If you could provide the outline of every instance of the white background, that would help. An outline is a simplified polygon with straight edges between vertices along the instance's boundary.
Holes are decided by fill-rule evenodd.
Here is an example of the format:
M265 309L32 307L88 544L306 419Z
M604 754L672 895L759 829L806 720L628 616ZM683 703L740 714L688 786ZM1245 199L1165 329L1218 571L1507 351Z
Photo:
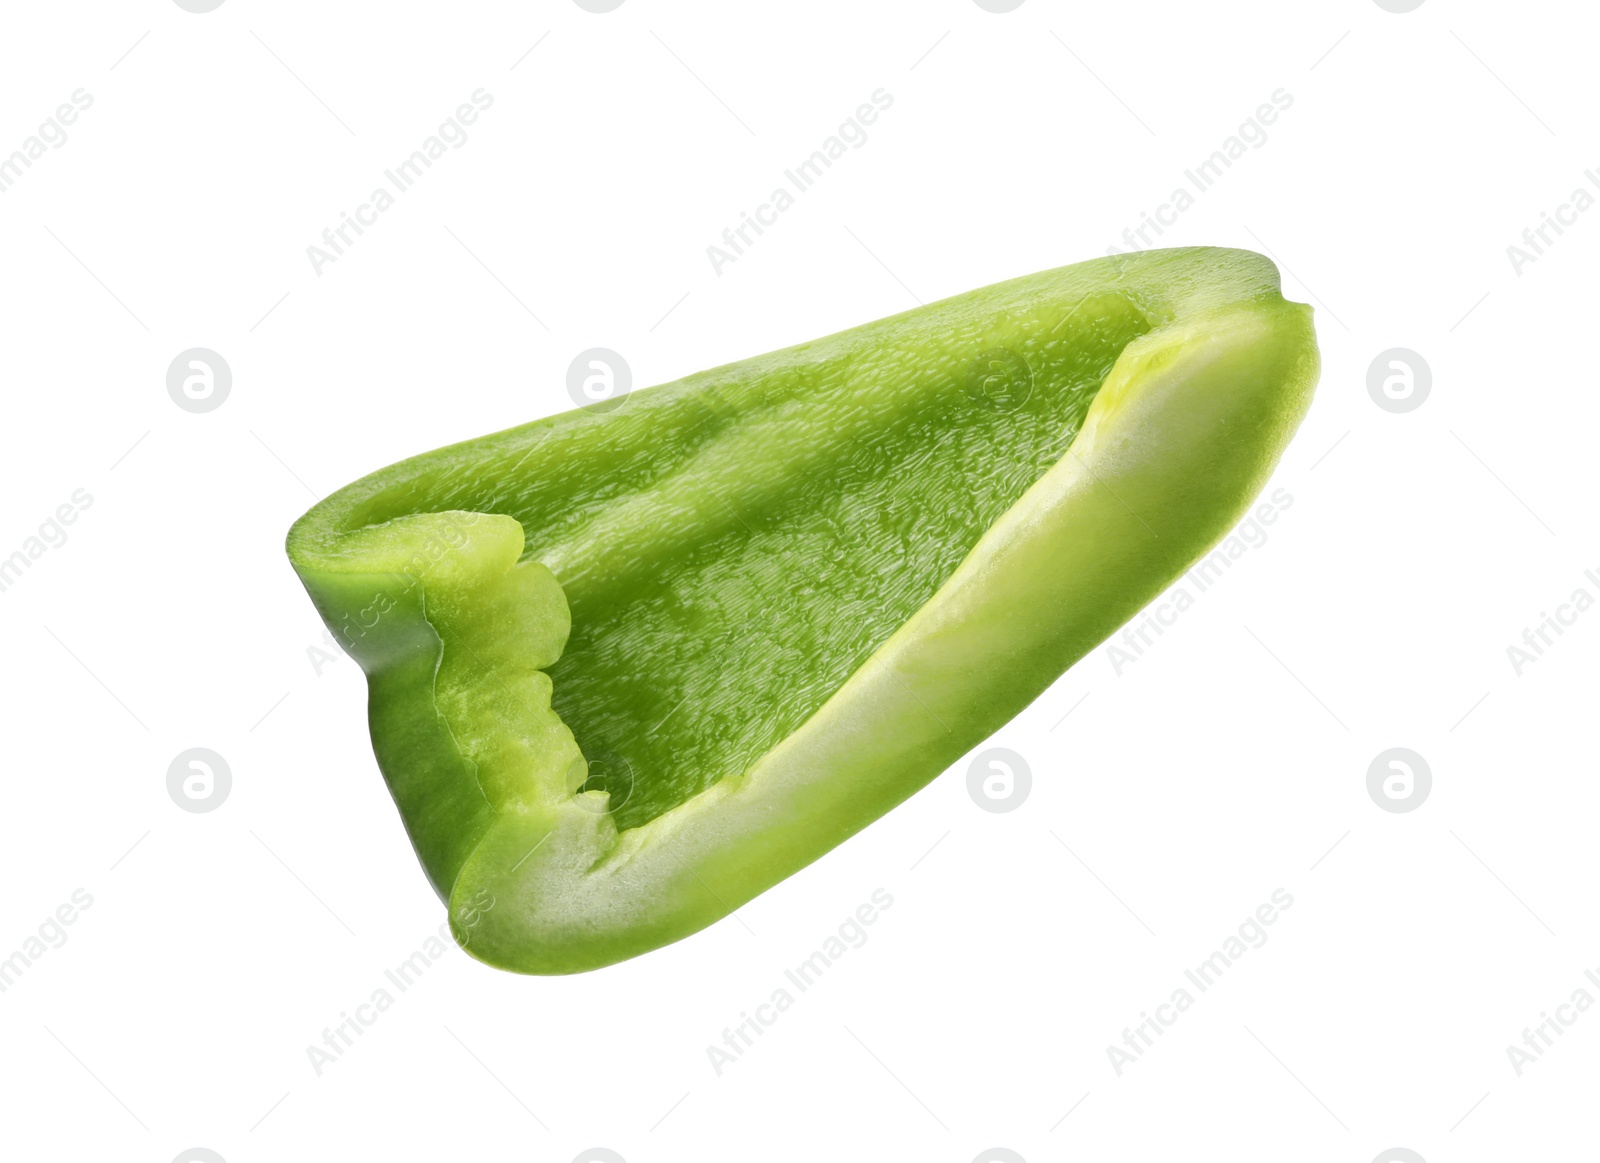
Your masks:
M94 902L0 997L0 1156L167 1161L200 1145L231 1162L472 1157L568 1161L595 1145L646 1160L897 1158L966 1162L997 1145L1026 1158L1371 1160L1396 1145L1443 1160L1575 1159L1592 1141L1600 1020L1591 1010L1519 1078L1505 1052L1600 966L1593 712L1600 613L1588 613L1519 677L1506 649L1600 568L1592 511L1594 269L1600 214L1584 215L1519 275L1505 249L1571 197L1596 155L1591 13L1584 6L1435 0L1398 15L1365 0L1094 5L1038 0L998 15L965 0L787 5L629 1L607 16L558 0L442 5L233 0L202 16L163 0L8 5L0 38L0 154L17 148L80 87L94 104L0 199L5 405L0 557L20 548L78 488L93 504L1 597L9 778L0 833L0 958L11 954L80 887ZM1008 815L978 810L960 764L901 809L709 931L618 967L562 980L505 975L452 951L319 1077L306 1052L441 923L368 749L362 676L347 658L314 666L323 631L281 551L288 524L320 495L398 458L568 408L566 365L591 345L622 351L642 387L989 283L1102 254L1281 87L1294 104L1160 241L1271 250L1290 296L1315 304L1325 366L1316 402L1274 481L1294 502L1255 547L1120 676L1103 651L1086 658L991 742L1027 757L1033 793ZM479 87L495 98L470 135L320 276L305 251ZM880 886L895 902L854 949L719 1078L705 1052ZM756 245L717 275L705 250L880 87L894 106ZM1117 1075L1106 1052L1279 887L1295 904L1138 1062ZM232 768L232 795L211 814L181 812L166 793L167 764L190 747L214 748ZM1427 758L1434 790L1416 812L1383 812L1365 790L1372 757L1400 745ZM235 381L220 409L191 415L166 394L168 363L195 345L222 353ZM1399 345L1432 366L1432 395L1407 415L1381 410L1366 391L1369 363Z

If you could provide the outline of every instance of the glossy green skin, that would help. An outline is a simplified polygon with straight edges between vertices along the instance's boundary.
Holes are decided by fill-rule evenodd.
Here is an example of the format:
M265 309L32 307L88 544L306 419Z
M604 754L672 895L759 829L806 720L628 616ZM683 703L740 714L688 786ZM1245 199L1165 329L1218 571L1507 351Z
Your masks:
M409 459L348 486L308 512L289 533L289 555L319 611L368 675L373 747L413 842L465 949L491 964L528 973L580 972L636 955L708 926L889 811L1005 723L1216 544L1250 506L1308 407L1319 367L1309 308L1282 300L1275 266L1253 252L1197 248L1107 258L1005 282L816 341L633 394L613 413L572 412Z

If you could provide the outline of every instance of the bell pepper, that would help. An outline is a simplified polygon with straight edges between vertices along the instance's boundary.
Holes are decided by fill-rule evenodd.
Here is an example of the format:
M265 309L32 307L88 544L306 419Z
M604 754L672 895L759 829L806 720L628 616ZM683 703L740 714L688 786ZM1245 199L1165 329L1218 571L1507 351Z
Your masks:
M1284 300L1274 264L1247 250L1194 248L1109 257L1007 281L817 340L636 392L606 412L583 408L410 458L349 485L312 508L289 531L288 556L323 619L366 673L374 754L424 869L467 952L496 967L543 975L590 970L655 949L715 922L885 814L1002 726L1212 548L1248 510L1308 407L1320 365L1308 306Z

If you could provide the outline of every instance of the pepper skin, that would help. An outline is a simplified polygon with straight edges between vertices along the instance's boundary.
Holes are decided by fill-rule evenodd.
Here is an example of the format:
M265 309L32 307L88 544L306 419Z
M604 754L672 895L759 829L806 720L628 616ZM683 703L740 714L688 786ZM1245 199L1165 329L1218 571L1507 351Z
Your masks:
M906 799L1004 724L1204 555L1247 511L1308 408L1319 367L1310 308L1283 300L1274 264L1250 251L1196 248L1110 257L1008 281L828 337L631 394L614 412L578 410L411 458L349 485L310 510L289 532L288 554L319 612L368 676L373 749L411 839L465 949L489 964L525 973L578 973L637 955L702 929L822 855Z

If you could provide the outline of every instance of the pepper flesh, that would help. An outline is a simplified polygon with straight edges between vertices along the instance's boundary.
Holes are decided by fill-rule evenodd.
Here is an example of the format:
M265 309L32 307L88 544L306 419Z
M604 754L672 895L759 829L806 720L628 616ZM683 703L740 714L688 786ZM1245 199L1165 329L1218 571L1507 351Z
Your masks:
M575 411L412 458L351 484L309 511L289 533L289 556L324 619L368 674L373 748L418 854L466 950L493 965L534 974L584 971L639 954L705 927L821 855L908 797L1016 714L1220 540L1257 495L1308 406L1319 366L1309 307L1283 300L1274 264L1250 251L1197 248L1111 257L1005 282L815 341L632 394L616 412Z

